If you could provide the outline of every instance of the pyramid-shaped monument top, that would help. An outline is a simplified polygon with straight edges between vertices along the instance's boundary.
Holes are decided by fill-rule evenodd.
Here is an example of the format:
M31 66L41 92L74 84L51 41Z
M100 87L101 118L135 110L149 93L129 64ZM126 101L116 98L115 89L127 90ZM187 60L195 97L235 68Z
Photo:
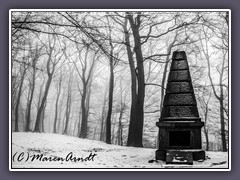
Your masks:
M160 121L200 121L197 105L191 78L188 64L186 54L184 51L176 51L174 52L173 53L172 62L169 74L168 79L163 105Z

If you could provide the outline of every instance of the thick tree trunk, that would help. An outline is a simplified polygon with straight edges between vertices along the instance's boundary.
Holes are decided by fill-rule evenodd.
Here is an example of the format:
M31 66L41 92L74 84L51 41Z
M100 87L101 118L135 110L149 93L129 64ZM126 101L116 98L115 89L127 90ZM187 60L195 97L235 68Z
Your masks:
M220 101L220 114L221 128L221 132L222 146L222 150L223 152L227 152L227 147L226 138L225 125L224 110L223 105L224 107L223 100L223 95L221 92Z
M87 113L85 104L86 100L86 93L87 95L86 88L87 88L85 84L83 84L83 90L81 102L82 116L81 128L79 137L82 138L87 138Z
M109 21L108 16L107 18L108 23L109 37L110 52L109 65L110 74L109 83L109 92L108 97L109 95L108 102L108 111L106 121L106 142L107 144L111 144L111 122L112 108L113 100L114 82L114 70L113 72L114 67L114 63L113 54L114 48L112 42L112 32Z
M134 40L134 45L135 43L134 50L136 55L137 65L137 82L138 86L137 91L136 107L136 111L134 113L136 118L134 122L132 123L134 127L132 133L129 127L129 134L128 141L127 145L130 146L139 147L143 147L142 142L143 129L144 115L144 107L145 87L145 81L144 72L143 59L141 47L141 43L139 31L140 23L141 23L139 14L136 18L136 22L134 22L133 17L132 15L128 15L128 18L133 32Z
M91 93L90 89L91 85L91 80L86 82L84 77L83 80L83 91L81 95L82 95L81 104L82 119L81 124L79 137L82 138L87 138L88 128L88 119L89 113L90 97ZM88 76L89 79L92 74L92 71L90 71Z
M40 123L44 108L47 98L49 89L51 84L52 79L52 75L51 74L48 78L44 94L43 98L41 102L41 104L38 110L37 115L36 121L35 125L34 132L40 132Z
M114 60L110 59L110 71L109 88L109 94L108 107L108 111L106 121L106 142L107 144L111 144L111 120L112 110L113 98L114 82L114 78L113 65L113 61Z
M89 87L87 86L91 86L89 81L86 82L85 80L85 76L83 76L84 78L82 79L83 85L83 90L81 96L82 94L81 105L81 110L82 116L81 116L82 118L80 130L79 137L82 138L87 138L88 128L88 123L89 109L90 93L88 89ZM90 76L92 72L90 72L89 76Z
M127 17L126 15L125 21L123 27L125 35L125 43L127 51L128 58L130 70L131 76L131 106L130 115L129 130L128 135L127 146L133 146L134 144L135 138L134 140L135 134L135 128L136 128L135 124L137 123L136 116L136 112L137 90L137 83L136 79L135 66L133 57L133 53L131 49L129 34L127 28Z
M225 65L225 61L226 55L224 52L222 67L221 66L220 80L219 78L220 84L220 94L219 98L220 108L220 114L221 130L221 135L223 152L227 152L228 148L227 150L226 134L225 129L225 125L224 108L224 100L223 83L223 77Z
M137 123L134 125L136 125L135 134L135 138L134 136L135 141L134 146L137 147L143 147L142 142L143 130L144 112L144 106L145 88L144 73L143 62L141 56L141 51L137 52L139 50L136 50L136 57L137 56L138 56L137 54L140 53L139 57L136 58L138 59L137 61L138 67L137 65L138 71L138 92L136 108L136 117Z

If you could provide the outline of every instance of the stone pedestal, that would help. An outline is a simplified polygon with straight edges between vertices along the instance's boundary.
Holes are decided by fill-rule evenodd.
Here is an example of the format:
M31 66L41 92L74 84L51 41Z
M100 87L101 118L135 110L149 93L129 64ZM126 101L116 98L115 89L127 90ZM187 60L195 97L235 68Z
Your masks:
M201 129L204 125L199 116L194 91L192 84L186 55L184 51L179 52L174 52L173 55L172 62L167 84L166 93L164 99L161 115L161 117L156 124L159 128L159 148L156 152L156 159L166 161L166 156L169 151L173 151L177 154L181 154L185 157L189 157L192 156L193 160L205 160L205 153L202 149L201 134ZM182 153L176 153L175 151L178 151Z

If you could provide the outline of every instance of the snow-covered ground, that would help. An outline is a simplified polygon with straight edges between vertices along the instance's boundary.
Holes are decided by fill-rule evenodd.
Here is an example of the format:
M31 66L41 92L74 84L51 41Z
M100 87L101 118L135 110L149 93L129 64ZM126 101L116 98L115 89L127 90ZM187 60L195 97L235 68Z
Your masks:
M150 164L148 160L154 160L156 149L138 148L104 144L104 142L82 139L74 137L56 134L44 133L32 133L14 132L12 135L12 154L10 154L12 162L12 169L19 168L228 168L228 153L218 152L206 152L207 158L204 162L200 162L194 161L194 165L166 165L166 163L162 161L154 161Z

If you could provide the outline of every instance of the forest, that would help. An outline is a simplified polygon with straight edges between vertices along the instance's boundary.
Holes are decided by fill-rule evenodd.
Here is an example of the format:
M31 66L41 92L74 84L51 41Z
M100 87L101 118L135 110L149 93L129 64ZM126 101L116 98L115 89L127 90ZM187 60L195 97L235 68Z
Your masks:
M177 50L185 51L187 55L191 76L200 116L205 125L202 129L203 148L208 151L228 151L229 131L229 13L225 11L207 11L203 12L179 11L80 11L12 11L10 19L10 75L11 91L10 95L11 111L11 128L13 132L22 132L55 133L101 141L122 146L156 148L157 144L158 129L156 123L160 117L168 75L171 63L172 53Z

